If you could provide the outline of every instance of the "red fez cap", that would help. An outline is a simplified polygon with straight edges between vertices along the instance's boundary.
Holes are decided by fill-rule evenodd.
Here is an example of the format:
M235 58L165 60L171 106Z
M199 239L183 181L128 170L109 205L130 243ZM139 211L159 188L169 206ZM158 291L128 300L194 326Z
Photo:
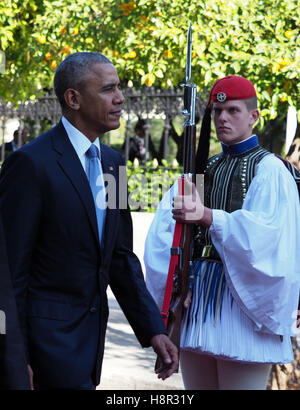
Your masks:
M244 100L256 96L256 92L252 83L248 80L240 76L227 76L216 81L211 91L208 102L202 122L201 130L196 158L196 173L203 173L205 168L209 153L209 146L211 126L211 106L213 102L223 102L231 100Z
M207 105L210 106L214 102L224 102L230 100L243 100L251 98L257 95L254 87L252 83L248 80L240 76L227 76L216 81L211 91L209 100Z

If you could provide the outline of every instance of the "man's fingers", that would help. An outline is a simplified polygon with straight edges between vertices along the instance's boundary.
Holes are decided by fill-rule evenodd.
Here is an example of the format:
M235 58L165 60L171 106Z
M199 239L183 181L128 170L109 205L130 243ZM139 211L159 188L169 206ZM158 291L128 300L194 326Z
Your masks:
M187 309L189 306L191 302L192 295L192 291L190 289L187 294L186 298L184 302L184 307Z
M178 367L171 366L169 367L165 367L159 370L161 371L157 372L156 373L158 378L164 380L171 376L175 373L178 372Z
M173 202L173 209L177 210L194 211L196 207L196 196L193 197L192 195L185 195L183 196L178 196L174 197Z
M31 390L34 390L33 379L33 372L31 367L28 363L27 366L29 377Z
M164 379L171 376L175 372L178 370L178 351L176 347L170 340L166 335L156 335L151 339L151 343L154 350L158 356L156 372L158 374L158 378Z
M157 373L158 374L158 378L162 378L164 380L172 375L173 373L178 371L178 351L176 347L170 342L165 345L162 353L160 356L163 362L162 366Z
M179 190L178 188L179 194L181 194L188 195L192 193L194 183L188 178L184 178L183 188L181 184L179 186Z
M166 345L162 344L161 345L159 349L157 349L157 355L158 353L163 363L168 365L172 363L172 358L167 349Z
M183 205L183 201L184 197L180 195L176 196L175 196L173 200L173 208L176 209L182 209Z
M156 368L156 373L158 376L158 378L160 378L164 380L169 377L174 373L178 372L179 365L177 360L173 360L172 363L168 364L166 364L161 361L160 362L160 366Z

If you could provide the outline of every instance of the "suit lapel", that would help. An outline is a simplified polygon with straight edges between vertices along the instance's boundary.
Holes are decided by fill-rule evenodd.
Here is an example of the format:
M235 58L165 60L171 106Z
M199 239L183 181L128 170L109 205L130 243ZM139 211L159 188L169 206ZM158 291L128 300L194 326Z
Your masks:
M93 233L98 244L99 244L97 225L97 221L93 196L89 184L87 177L78 157L69 139L62 123L60 122L54 129L54 134L52 139L53 147L59 154L61 154L58 160L58 164L69 179L77 192L86 211Z

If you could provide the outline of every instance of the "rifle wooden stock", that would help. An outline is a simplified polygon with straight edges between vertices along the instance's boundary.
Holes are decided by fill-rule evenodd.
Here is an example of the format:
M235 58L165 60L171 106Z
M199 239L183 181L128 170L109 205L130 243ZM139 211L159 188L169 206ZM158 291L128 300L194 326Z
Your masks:
M184 303L188 294L189 282L190 258L191 254L192 228L192 224L183 224L182 231L180 248L181 250L180 261L176 268L174 281L175 281L173 294L170 305L167 328L169 337L179 350L180 344L181 324L184 312Z
M173 282L172 295L168 311L167 322L167 331L170 339L180 351L180 345L181 325L184 312L184 303L187 297L189 288L189 279L191 256L191 249L193 233L193 224L183 224L180 237L179 248L174 250L179 252L178 262L175 268ZM185 174L194 176L195 162L195 151L196 129L195 125L185 127L185 153L184 157L187 165L184 165ZM185 194L184 187L185 176L179 178L178 182L179 194ZM159 356L156 361L155 368L157 371L163 365Z
M169 311L167 330L170 338L179 350L180 344L180 336L181 324L184 312L184 305L189 289L189 277L191 257L191 250L193 230L193 225L183 223L180 241L180 251L178 263L175 269L173 291ZM191 175L194 183L195 157L196 131L196 125L186 126L184 136L185 139L184 144L185 149L184 156L184 176L179 181L179 194L185 194L184 189L184 181L181 180L187 175Z

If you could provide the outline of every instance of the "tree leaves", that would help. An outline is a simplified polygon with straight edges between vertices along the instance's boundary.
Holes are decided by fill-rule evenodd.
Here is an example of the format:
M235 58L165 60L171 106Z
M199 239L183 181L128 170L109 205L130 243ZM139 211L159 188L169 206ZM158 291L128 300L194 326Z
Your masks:
M0 6L0 45L6 56L6 73L0 75L0 93L6 100L14 102L27 99L31 95L41 95L45 89L52 88L53 75L58 64L70 53L77 51L95 51L104 53L116 66L123 85L131 84L138 88L145 84L163 88L177 86L183 81L186 56L186 38L188 23L192 21L193 33L193 43L192 78L199 90L211 87L217 78L228 74L243 75L253 81L257 89L265 119L276 116L277 110L286 111L289 104L298 105L300 60L299 45L299 10L296 0L228 0L158 0L154 1L144 0L129 1L125 0L58 0L54 1L26 0L16 0L9 2L2 2ZM272 89L272 96L277 95L276 103L272 102L268 89ZM288 80L290 86L284 88Z

